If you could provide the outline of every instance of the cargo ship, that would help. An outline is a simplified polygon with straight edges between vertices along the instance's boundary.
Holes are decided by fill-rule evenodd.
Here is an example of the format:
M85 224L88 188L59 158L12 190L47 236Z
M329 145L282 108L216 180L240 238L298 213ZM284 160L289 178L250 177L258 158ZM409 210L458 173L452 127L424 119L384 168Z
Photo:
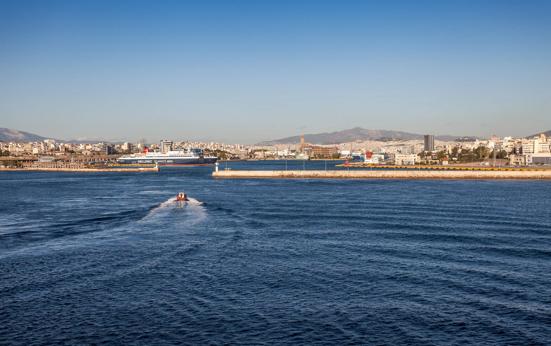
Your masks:
M193 149L179 150L172 150L165 152L152 152L146 151L142 153L133 154L122 156L117 159L117 163L123 165L128 165L155 164L159 166L172 166L195 165L205 165L214 164L218 158L214 156L205 156L202 149L192 148Z

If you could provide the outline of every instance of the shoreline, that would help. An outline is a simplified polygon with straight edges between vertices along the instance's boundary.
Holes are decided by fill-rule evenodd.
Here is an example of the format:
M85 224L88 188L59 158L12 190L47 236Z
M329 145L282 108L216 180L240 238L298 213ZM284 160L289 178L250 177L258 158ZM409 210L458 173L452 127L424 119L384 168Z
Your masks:
M250 178L257 179L397 179L412 180L416 179L435 180L451 179L452 180L551 180L551 170L523 170L511 171L467 170L463 171L441 170L426 170L420 171L408 170L355 170L351 171L345 170L319 171L321 170L283 171L242 171L225 170L212 173L213 178L228 179L246 179Z
M120 173L129 172L133 173L148 172L157 172L160 170L156 167L146 167L124 168L48 168L44 167L42 168L38 167L30 168L9 168L1 167L0 172L24 172L22 171L31 172L68 172L79 173L83 172L87 173L94 172L107 172Z
M551 170L551 167L541 166L493 166L471 165L384 165L376 164L354 163L347 164L338 164L334 167L356 169L387 170L437 170L466 171L464 170L473 171L538 171Z

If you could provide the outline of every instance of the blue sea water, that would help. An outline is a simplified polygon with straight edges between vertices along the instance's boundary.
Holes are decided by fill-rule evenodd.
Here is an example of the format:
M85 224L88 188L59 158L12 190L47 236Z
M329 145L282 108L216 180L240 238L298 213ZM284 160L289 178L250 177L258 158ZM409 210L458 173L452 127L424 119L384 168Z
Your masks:
M547 344L551 343L551 183L543 181L272 180L216 180L211 178L212 166L164 170L159 173L60 173L0 172L0 344L312 344L475 344ZM184 206L167 201L182 190L205 204ZM229 163L232 169L270 169L283 163ZM308 166L325 167L323 161Z

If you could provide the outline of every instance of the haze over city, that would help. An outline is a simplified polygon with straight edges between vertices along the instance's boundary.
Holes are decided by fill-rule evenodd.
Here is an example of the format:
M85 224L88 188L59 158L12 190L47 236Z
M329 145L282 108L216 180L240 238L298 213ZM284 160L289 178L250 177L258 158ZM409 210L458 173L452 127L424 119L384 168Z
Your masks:
M136 140L142 138L154 141L164 138L252 143L300 134L342 130L356 126L421 133L480 136L501 135L524 136L551 129L551 70L548 65L551 58L551 1L419 1L336 2L318 1L203 1L194 3L179 1L1 1L0 9L0 126L27 131L54 138L86 138L116 140Z

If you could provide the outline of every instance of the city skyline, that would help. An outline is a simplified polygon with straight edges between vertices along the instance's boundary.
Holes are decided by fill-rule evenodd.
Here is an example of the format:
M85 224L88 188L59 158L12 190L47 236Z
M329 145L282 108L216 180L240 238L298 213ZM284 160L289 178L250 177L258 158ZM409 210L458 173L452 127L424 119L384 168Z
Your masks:
M488 137L441 134L424 134L401 131L370 129L365 129L359 127L337 131L318 133L302 133L298 135L252 143L238 142L226 142L209 139L205 140L198 139L177 137L175 138L165 137L158 139L149 139L145 138L133 139L109 139L97 137L95 138L57 138L15 129L4 128L0 127L0 142L40 142L48 140L54 140L58 142L75 143L140 143L147 144L156 143L165 140L172 140L182 142L187 142L220 143L252 146L257 145L265 145L269 146L274 145L299 143L301 137L309 138L309 142L316 144L338 144L361 141L381 141L396 140L401 141L420 140L427 136L430 136L444 142L448 141L465 140L482 140L496 137L495 133ZM496 136L500 137L532 138L544 134L551 137L551 130L548 130L522 136Z
M328 2L296 2L258 3L246 1L232 4L214 1L198 3L178 2L19 2L5 1L0 4L0 75L0 126L63 139L83 138L113 140L179 138L241 143L254 143L305 133L331 132L356 126L421 133L481 136L525 136L551 129L551 88L551 48L550 2L489 1L482 3L450 2Z

